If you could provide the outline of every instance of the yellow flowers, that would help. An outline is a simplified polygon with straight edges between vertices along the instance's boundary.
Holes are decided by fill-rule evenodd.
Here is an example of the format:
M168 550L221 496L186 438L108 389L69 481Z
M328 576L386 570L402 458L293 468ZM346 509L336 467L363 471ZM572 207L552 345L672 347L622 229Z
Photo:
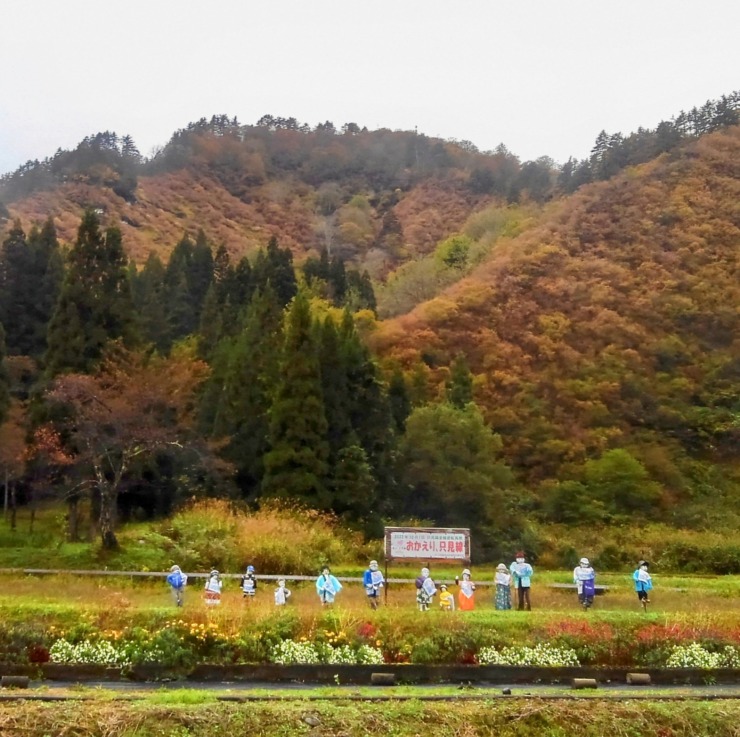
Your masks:
M345 643L347 640L346 632L342 630L338 632L333 632L328 630L324 630L322 634L323 634L323 638L328 644L335 645L339 645Z

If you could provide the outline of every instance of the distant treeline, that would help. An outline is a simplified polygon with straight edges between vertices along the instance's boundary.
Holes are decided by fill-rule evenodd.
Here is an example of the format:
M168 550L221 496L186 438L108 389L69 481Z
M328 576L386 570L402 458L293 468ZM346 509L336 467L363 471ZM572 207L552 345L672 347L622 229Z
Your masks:
M85 138L74 150L60 150L44 160L30 161L0 178L0 202L10 203L39 190L48 189L65 182L79 181L109 188L131 203L136 199L137 178L195 165L206 167L234 197L249 198L250 189L274 177L292 176L314 187L329 182L350 182L357 188L383 190L408 187L429 176L457 172L473 193L495 195L513 203L525 199L543 202L559 194L569 194L585 183L609 178L626 167L644 163L690 139L735 124L740 121L740 92L734 92L661 122L653 129L641 128L625 136L600 132L589 157L581 161L571 158L560 167L549 157L523 162L502 144L492 151L481 152L469 141L443 141L412 131L370 130L350 122L338 128L329 120L312 127L293 118L265 115L251 126L224 115L203 118L174 133L169 142L148 157L142 156L131 137L105 131Z

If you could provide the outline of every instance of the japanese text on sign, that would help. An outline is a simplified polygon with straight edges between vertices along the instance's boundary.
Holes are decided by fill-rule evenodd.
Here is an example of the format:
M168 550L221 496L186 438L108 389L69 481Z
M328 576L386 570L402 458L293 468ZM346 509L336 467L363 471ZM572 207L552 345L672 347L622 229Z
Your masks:
M386 528L386 555L387 559L411 558L470 560L470 537L468 529L404 528Z

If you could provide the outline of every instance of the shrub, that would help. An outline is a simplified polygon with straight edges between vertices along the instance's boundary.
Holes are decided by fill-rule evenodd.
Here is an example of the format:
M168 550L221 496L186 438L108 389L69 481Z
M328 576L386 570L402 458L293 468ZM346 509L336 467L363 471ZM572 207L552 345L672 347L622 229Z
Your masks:
M499 650L493 647L482 648L478 655L478 662L483 665L499 665L522 666L551 667L576 666L580 665L578 658L574 650L563 647L556 647L546 644L539 644L532 647L506 647Z
M49 660L46 651L47 640L45 634L35 626L20 623L9 626L5 625L0 626L0 663L26 664L30 662L47 662L43 659Z
M221 499L197 502L178 513L162 528L162 532L174 542L169 555L184 569L197 570L214 566L227 570L240 570L249 562L263 573L288 571L299 574L314 573L320 566L328 563L361 561L365 559L366 551L360 535L341 528L335 518L328 514L275 502L266 503L256 512L240 511Z
M271 662L284 665L305 664L315 664L319 663L352 665L361 664L382 664L384 660L381 650L366 644L354 649L351 645L341 645L337 647L333 647L324 643L318 645L310 642L286 640L275 645L270 654Z
M698 643L694 642L687 645L678 645L674 647L666 663L666 667L681 668L704 668L708 669L723 668L740 668L740 649L730 646L725 646L722 650L714 652L709 650Z
M51 661L55 663L68 664L90 664L110 666L124 666L130 664L124 649L106 641L94 641L86 640L74 645L62 637L54 643L49 651Z

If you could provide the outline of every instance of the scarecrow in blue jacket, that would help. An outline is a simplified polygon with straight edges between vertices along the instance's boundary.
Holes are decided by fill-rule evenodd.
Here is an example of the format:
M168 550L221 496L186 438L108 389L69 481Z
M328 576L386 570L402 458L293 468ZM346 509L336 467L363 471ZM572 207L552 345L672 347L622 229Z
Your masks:
M173 599L178 607L183 606L184 596L184 589L187 583L187 575L183 573L178 565L173 565L166 579L167 583L171 588Z
M530 591L533 568L526 560L524 551L518 551L516 556L510 567L510 571L517 594L518 600L518 610L531 610Z
M380 589L384 586L385 582L383 574L379 569L377 561L370 561L368 569L364 572L363 579L363 583L370 605L372 609L377 609L380 601Z
M317 578L316 585L317 592L323 605L330 605L334 603L336 595L341 591L342 586L338 580L332 575L328 567L324 567L320 576Z
M653 589L652 579L649 570L649 561L642 560L638 563L638 567L633 574L633 579L638 599L641 603L649 603L649 591Z

